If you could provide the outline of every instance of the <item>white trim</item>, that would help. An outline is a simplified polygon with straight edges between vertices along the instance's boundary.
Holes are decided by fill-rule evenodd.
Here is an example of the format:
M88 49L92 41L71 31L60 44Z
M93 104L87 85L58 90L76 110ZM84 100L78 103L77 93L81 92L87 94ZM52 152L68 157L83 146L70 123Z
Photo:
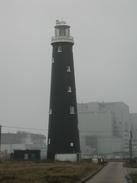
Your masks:
M62 161L67 161L76 162L77 160L77 154L76 153L72 153L70 154L55 154L55 160Z
M51 42L51 43L62 42L67 42L74 43L74 41L73 37L69 36L70 37L64 36L60 36L56 37L52 37Z

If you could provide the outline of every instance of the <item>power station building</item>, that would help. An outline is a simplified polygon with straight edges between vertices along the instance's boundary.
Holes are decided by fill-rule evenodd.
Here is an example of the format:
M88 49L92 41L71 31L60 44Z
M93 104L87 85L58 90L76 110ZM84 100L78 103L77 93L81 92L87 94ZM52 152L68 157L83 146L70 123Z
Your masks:
M90 102L88 103L84 103L78 104L79 127L80 135L80 140L81 150L82 156L86 156L101 155L109 157L125 157L129 156L129 143L130 117L129 108L125 103L121 102L112 102L108 103L102 102L103 103L95 102Z
M70 26L63 21L58 21L57 19L55 29L55 34L52 38L51 45L53 46L52 59L52 67L51 80L50 101L49 116L48 139L48 145L47 158L52 160L60 158L69 157L78 157L76 156L80 151L79 137L78 126L77 103L76 99L76 95L75 78L74 73L73 54L72 49L74 42L73 37L70 36Z

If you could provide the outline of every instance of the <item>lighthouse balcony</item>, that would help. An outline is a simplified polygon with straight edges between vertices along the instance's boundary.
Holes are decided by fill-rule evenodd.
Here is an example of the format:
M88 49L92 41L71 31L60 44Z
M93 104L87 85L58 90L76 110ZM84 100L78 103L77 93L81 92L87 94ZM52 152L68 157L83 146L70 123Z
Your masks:
M62 42L67 42L74 43L74 41L73 37L69 36L70 37L64 36L60 36L56 37L52 37L51 39L51 43Z

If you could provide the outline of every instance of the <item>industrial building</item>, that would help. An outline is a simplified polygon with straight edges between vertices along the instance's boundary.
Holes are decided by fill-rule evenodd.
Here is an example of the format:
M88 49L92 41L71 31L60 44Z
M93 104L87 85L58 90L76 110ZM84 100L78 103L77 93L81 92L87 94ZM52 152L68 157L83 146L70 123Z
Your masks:
M79 129L80 135L81 154L84 156L102 155L110 157L125 157L129 155L129 143L130 117L129 108L125 103L121 102L113 102L109 103L101 102L103 103L95 102L91 102L89 103L84 103L78 104Z
M131 113L130 116L131 129L132 135L132 155L133 157L137 157L137 113Z
M20 132L12 133L2 133L1 138L1 158L2 156L5 160L6 159L10 158L10 154L17 150L24 150L22 151L29 150L36 150L40 151L40 155L41 159L45 159L46 157L46 150L47 152L46 143L46 139L45 135L40 134L36 134L32 133L19 131Z

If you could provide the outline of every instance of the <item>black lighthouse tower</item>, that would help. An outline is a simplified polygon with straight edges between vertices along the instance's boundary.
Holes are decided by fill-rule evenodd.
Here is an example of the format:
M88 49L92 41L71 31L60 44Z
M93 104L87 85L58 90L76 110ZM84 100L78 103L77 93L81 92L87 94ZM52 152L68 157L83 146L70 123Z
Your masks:
M55 29L55 35L52 39L51 43L53 47L52 58L52 64L51 83L50 100L49 117L48 140L48 147L47 158L53 160L54 160L56 155L77 154L80 152L79 137L78 126L77 103L76 99L76 95L75 78L74 73L73 56L72 47L74 43L73 39L70 35L70 27L63 21L58 21L57 19Z

